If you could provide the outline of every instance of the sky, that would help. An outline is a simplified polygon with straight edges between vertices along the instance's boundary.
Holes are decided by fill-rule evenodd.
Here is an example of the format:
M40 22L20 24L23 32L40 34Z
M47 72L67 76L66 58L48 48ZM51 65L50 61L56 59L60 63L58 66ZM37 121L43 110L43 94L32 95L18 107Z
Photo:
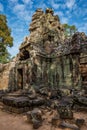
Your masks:
M18 53L19 49L19 47L23 41L25 37L29 35L29 26L31 22L32 16L36 9L41 7L44 12L46 8L52 8L54 10L54 14L59 16L60 18L61 23L68 23L70 25L75 25L78 29L78 31L87 33L87 0L0 0L0 14L3 14L7 16L8 25L11 29L12 31L11 35L12 35L14 39L13 44L14 44L13 47L9 48L8 49L8 50L12 56L14 56Z

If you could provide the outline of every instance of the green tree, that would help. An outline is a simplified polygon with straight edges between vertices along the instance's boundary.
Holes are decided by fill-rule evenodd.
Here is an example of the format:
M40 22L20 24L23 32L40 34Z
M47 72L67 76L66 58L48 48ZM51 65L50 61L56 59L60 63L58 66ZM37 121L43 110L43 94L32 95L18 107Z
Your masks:
M74 25L63 24L64 29L65 37L71 37L77 30L76 26Z
M3 62L7 62L10 56L10 54L8 52L7 47L12 47L13 45L13 37L11 35L11 30L8 26L7 23L7 19L5 15L0 14L0 62L5 63Z

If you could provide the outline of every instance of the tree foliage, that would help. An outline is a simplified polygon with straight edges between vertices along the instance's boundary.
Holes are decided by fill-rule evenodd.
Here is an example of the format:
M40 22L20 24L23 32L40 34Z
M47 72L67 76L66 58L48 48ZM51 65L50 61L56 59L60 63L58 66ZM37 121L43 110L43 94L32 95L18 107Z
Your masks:
M7 47L12 47L13 45L13 37L11 35L11 30L8 26L7 23L7 19L5 15L0 14L0 62L4 62L8 61L10 55L7 50Z
M77 33L77 29L75 25L73 25L63 24L64 29L65 37L71 37L76 31Z

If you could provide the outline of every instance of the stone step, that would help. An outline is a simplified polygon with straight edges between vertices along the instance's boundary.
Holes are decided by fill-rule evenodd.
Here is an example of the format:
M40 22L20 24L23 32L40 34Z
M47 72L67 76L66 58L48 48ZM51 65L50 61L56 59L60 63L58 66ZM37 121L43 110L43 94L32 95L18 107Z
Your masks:
M14 107L18 108L27 107L31 105L28 98L26 97L12 97L8 96L10 97L3 97L3 102L5 105Z
M7 96L3 97L2 101L4 105L3 109L10 111L10 112L14 112L19 113L27 111L32 108L43 105L44 103L45 105L45 99L43 99L39 97L35 99L32 99L32 100L27 97L22 96L20 97L16 97Z
M4 111L14 113L21 114L29 111L31 109L29 107L17 108L5 105L4 105L3 109Z

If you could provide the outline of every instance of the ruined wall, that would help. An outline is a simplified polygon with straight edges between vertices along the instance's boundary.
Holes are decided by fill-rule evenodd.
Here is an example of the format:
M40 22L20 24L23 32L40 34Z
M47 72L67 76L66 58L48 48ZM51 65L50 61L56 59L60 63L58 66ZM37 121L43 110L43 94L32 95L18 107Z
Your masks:
M87 52L82 54L81 53L80 60L80 64L79 68L80 66L80 71L82 79L82 83L83 87L86 87L87 85Z
M4 90L9 89L9 90L14 88L15 84L15 80L14 82L15 78L15 71L14 73L15 62L14 61L6 64L0 64L0 90L3 89Z
M9 90L14 91L14 90L23 89L29 89L31 85L40 87L41 85L45 87L56 88L72 88L81 87L82 83L80 82L82 81L81 77L83 73L81 75L81 72L79 70L79 55L75 54L73 55L69 54L71 55L67 55L54 58L49 58L38 56L34 59L33 64L31 60L32 59L28 59L23 61L17 61L16 65L14 62L13 62L3 65L2 66L0 70L0 89L5 89L9 88ZM82 64L80 67L82 71L82 68L85 69ZM86 73L84 74L87 74L86 70L85 71ZM86 66L87 69L87 65L83 65Z
M38 84L39 85L44 84L42 85L47 86L53 88L57 87L58 88L72 88L81 87L81 77L79 69L79 55L75 54L73 55L68 55L55 58L54 59L50 58L46 58L38 57L38 62L35 63L36 67L34 74L35 78L34 84ZM34 71L34 69L32 70Z

